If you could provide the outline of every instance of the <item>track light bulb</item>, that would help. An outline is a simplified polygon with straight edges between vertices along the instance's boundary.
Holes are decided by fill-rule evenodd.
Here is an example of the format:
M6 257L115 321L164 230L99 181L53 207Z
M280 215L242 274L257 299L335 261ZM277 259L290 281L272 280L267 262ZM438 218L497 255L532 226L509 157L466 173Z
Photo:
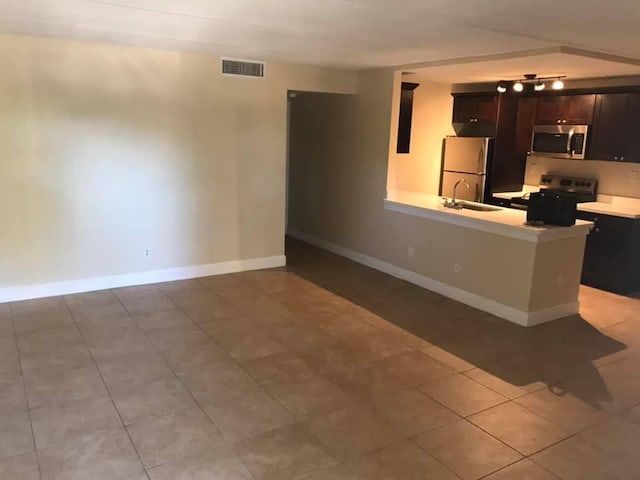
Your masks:
M524 89L524 85L520 82L519 81L513 84L513 90L517 92L522 92Z
M534 90L537 91L541 91L545 89L546 87L546 86L542 81L538 81L534 86Z
M555 90L562 90L564 87L564 82L560 79L559 78L553 82L552 87Z

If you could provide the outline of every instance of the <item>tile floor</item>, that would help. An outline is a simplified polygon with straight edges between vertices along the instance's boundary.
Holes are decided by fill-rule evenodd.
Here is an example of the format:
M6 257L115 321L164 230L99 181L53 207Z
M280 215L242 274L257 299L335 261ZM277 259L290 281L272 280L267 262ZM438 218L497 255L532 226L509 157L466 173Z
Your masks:
M288 269L253 272L0 305L0 480L237 480L423 480L462 480L640 479L640 300L582 288L582 315L527 330L291 239L288 243Z

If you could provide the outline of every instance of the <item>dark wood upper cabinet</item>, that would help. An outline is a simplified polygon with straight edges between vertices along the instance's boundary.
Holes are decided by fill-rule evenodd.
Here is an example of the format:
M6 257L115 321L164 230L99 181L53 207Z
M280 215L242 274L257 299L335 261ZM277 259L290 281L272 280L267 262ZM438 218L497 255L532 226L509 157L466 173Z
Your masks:
M626 135L625 146L625 161L635 162L640 163L640 93L629 94L628 113L626 121L626 128L623 129Z
M476 118L477 122L482 123L496 123L498 114L499 96L481 96L477 98L477 109Z
M457 95L454 97L453 120L454 123L487 123L494 124L497 122L498 102L498 95Z
M542 96L538 100L536 119L536 124L570 124L589 125L592 123L595 103L595 95L559 95L555 96Z
M592 160L602 160L632 162L640 162L640 94L616 93L614 94L601 94L597 95L594 117L590 135L590 143L587 157Z
M471 120L475 118L477 110L477 97L471 96L454 96L453 117L453 123L471 123Z
M601 94L597 95L594 117L590 134L590 144L588 152L588 159L602 160L625 161L625 139L627 135L624 128L620 128L626 123L629 112L629 94L622 93L620 94Z
M397 147L397 154L406 154L410 153L411 132L413 111L414 91L420 84L406 82L402 82L401 87L401 93L398 130Z
M537 105L536 124L559 124L563 116L564 108L564 96L550 96L548 97L539 97Z
M526 157L531 149L532 138L534 126L536 119L536 115L538 102L538 98L534 97L521 97L518 103L518 111L516 120L515 137L514 151L517 157L524 158L523 162L526 162Z
M563 122L566 120L566 124L583 125L590 125L593 120L595 101L596 95L573 95L571 96L566 96L564 115Z

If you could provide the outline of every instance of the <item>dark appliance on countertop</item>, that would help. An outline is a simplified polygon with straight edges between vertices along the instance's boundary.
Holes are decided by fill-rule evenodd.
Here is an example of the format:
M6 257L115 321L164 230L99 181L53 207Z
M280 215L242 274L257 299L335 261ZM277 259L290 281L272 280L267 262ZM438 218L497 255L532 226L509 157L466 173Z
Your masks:
M530 194L527 212L527 224L535 226L544 225L570 226L575 225L577 212L577 203L575 197L552 192L537 192Z
M557 125L535 125L532 137L531 150L531 155L575 159L584 159L587 147L587 136L589 128L587 125L572 125L561 124Z

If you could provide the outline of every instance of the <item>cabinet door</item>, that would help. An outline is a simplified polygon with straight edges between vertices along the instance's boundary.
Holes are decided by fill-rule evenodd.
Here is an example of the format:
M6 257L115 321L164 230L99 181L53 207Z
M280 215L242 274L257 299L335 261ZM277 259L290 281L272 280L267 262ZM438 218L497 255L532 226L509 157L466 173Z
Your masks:
M477 108L476 121L482 123L497 123L498 106L499 98L496 94L496 96L481 96L477 97Z
M562 123L577 125L590 125L593 120L595 101L595 95L574 95L570 96L564 96L564 108L562 118Z
M545 96L538 99L536 118L536 124L557 124L562 122L564 110L565 96Z
M588 158L594 160L605 160L624 161L626 156L624 151L626 146L624 145L626 134L624 126L628 116L627 114L629 99L629 94L602 94L597 95L595 113L590 134L591 138L589 149Z
M626 122L626 127L624 130L626 137L624 152L624 161L627 161L640 163L640 94L636 93L632 94L629 94L628 112Z
M637 283L633 279L635 274L634 269L632 245L634 224L633 220L605 215L591 214L584 212L579 212L579 218L595 222L594 228L587 238L582 277L582 283L598 288L618 293L629 293L635 289Z
M533 130L536 116L536 112L538 99L534 97L524 97L519 99L516 124L514 147L515 154L520 157L524 157L526 162L526 156L531 149Z
M477 96L454 96L453 119L453 123L471 123L477 116Z

